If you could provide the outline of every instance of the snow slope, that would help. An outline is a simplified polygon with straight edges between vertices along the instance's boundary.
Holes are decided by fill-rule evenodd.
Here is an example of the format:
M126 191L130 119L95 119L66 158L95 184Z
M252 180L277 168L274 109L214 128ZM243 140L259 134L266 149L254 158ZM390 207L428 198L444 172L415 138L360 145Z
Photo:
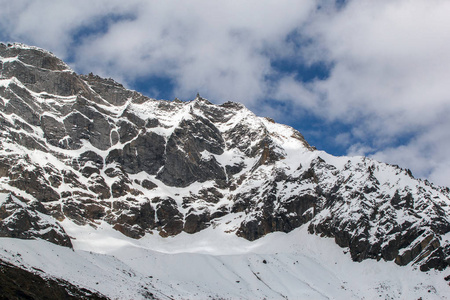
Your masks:
M42 240L0 239L0 259L10 262L30 270L38 270L49 276L61 278L88 289L102 293L112 299L148 299L152 296L161 299L418 299L449 299L450 288L444 278L450 274L450 270L421 272L409 266L403 267L387 262L368 260L356 264L333 240L308 234L305 225L289 233L272 233L256 241L251 242L217 229L209 228L193 235L183 233L175 237L163 238L157 235L148 234L140 240L125 237L103 222L95 229L88 225L79 226L67 220L62 223L69 234L73 237L74 250L52 244Z

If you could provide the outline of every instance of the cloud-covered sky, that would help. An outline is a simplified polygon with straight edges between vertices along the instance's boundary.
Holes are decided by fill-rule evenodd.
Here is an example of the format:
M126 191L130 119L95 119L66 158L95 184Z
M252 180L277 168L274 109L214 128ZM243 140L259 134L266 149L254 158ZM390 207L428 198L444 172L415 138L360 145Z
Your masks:
M362 0L240 1L174 0L160 1L76 0L0 0L0 39L4 42L21 42L45 48L66 61L79 73L93 73L114 79L153 98L192 100L197 92L216 104L230 100L243 103L258 115L272 117L278 122L288 124L300 130L312 145L336 155L366 155L411 169L414 175L450 187L450 0Z

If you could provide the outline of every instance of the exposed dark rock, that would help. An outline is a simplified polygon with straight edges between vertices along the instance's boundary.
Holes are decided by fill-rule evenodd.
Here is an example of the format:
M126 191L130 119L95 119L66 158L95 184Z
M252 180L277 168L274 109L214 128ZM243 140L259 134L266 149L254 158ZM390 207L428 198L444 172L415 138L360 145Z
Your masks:
M111 139L111 145L115 145L119 142L120 138L119 134L116 130L112 130L111 133L110 137Z
M241 172L245 166L246 165L242 162L231 165L226 165L226 172L229 177L230 177Z
M218 203L224 196L223 194L219 192L216 188L211 188L213 187L209 188L203 189L199 191L199 198L209 203Z
M117 166L115 167L110 167L106 169L104 171L107 176L113 178L119 176L124 176L124 171L122 170Z
M170 198L163 198L165 199L156 198L151 201L157 203L156 209L156 213L157 219L156 225L161 228L160 235L165 237L175 235L180 233L183 229L183 215L179 211L176 203L174 199Z
M397 191L390 203L395 207L381 212L373 211L371 215L366 215L367 211L362 209L356 212L360 218L354 218L346 219L339 215L331 216L318 222L314 222L309 225L309 232L336 238L335 239L336 243L342 247L348 247L353 260L357 261L361 261L368 258L376 259L393 260L400 265L406 265L413 262L421 265L426 263L425 257L429 257L432 252L438 253L442 252L442 247L440 247L439 240L435 238L435 233L431 231L429 224L423 224L424 227L415 226L407 221L401 224L395 223L395 210L411 207L410 200L410 196L400 197ZM372 227L375 220L383 220L383 224L375 231ZM441 267L447 264L440 258L440 263ZM403 206L399 206L400 201L403 201ZM388 228L387 232L382 228ZM338 203L342 201L338 199ZM428 231L423 231L427 228Z
M147 123L135 114L126 109L125 109L122 115L122 117L123 117L127 119L136 126L140 128L144 127Z
M114 198L118 198L122 196L125 196L130 193L131 189L130 185L128 185L132 183L131 182L128 178L124 177L121 177L119 180L114 182L111 186L111 191L112 195Z
M101 171L97 168L89 165L84 167L79 171L81 172L83 176L88 178L93 174L99 174L100 172Z
M10 172L9 171L10 167L13 162L11 161L7 158L6 157L2 158L0 156L0 177L8 177Z
M55 221L50 220L44 215L48 213L42 205L37 204L33 205L29 205L23 202L11 194L0 194L0 198L4 198L0 207L0 236L5 237L9 237L25 239L29 239L40 238L59 245L68 247L72 247L70 239L67 235L62 227Z
M75 103L72 108L76 115L70 119L71 114L65 119L66 129L68 129L68 126L72 126L72 135L70 136L76 141L83 139L87 139L95 147L101 150L107 150L111 145L110 134L112 127L103 113L99 112L96 105L89 101L83 97L78 96ZM75 135L77 130L73 131L78 127L73 127L74 126L83 126L82 136Z
M78 180L78 176L72 171L68 170L62 170L61 172L63 176L63 182L69 185L69 187L73 188L77 188L84 189L87 188Z
M154 128L159 126L160 124L158 120L159 119L150 118L146 120L145 127L148 128Z
M166 159L164 167L158 174L158 178L166 184L170 186L184 187L196 181L203 182L209 180L226 180L226 176L223 169L212 155L206 158L201 154L206 152L219 155L223 153L224 145L224 141L218 129L209 121L198 116L195 120L183 120L170 137L166 146ZM196 132L201 132L201 135L197 135Z
M48 178L48 180L50 184L53 188L57 188L61 185L62 181L62 177L59 175L50 175Z
M124 235L132 238L137 239L141 238L145 233L139 226L135 225L131 225L127 223L123 224L119 223L114 223L113 229L114 229L120 232Z
M84 216L89 219L92 220L97 220L101 219L105 216L106 212L105 211L105 207L94 203L90 203L92 204L86 204L84 207Z
M28 88L33 91L38 93L43 92L56 95L67 96L73 95L82 90L87 89L83 81L73 72L60 72L68 67L66 65L54 57L38 57L28 51L28 54L23 54L17 55L19 59L3 65L2 72L3 72L2 76L5 78L15 77Z
M79 149L82 145L81 140L89 140L90 135L89 133L89 129L92 123L89 119L78 112L74 112L67 116L64 120L64 125L69 136L70 136L70 140L67 146L73 149Z
M209 225L210 219L210 215L208 211L204 211L200 212L192 211L185 217L184 231L192 234L200 231L208 227Z
M14 120L14 124L17 129L22 129L28 133L33 133L33 128L28 123L20 121L21 120Z
M40 119L39 115L40 107L34 103L33 98L27 90L12 83L9 85L9 89L5 90L3 95L5 99L10 99L3 109L6 114L11 114L15 113L20 112L21 118L25 120L28 124L35 125L40 125Z
M46 209L49 215L56 219L56 220L60 222L64 220L65 218L65 216L63 212L62 211L62 207L61 203L47 203L46 208Z
M75 200L70 198L70 199L64 201L62 208L62 213L76 224L79 225L85 225L87 224L87 220L84 216L84 205L78 201Z
M143 187L147 189L147 190L151 190L157 188L158 186L156 184L149 180L145 179L144 179L141 184L142 186Z
M276 146L272 145L270 138L266 137L265 138L261 140L259 144L252 150L252 156L256 154L257 153L261 153L260 158L256 164L254 165L253 169L255 169L262 165L268 164L272 164L277 161L281 159L283 157L279 152L275 150Z
M281 209L277 211L275 210L274 205L277 201L276 196L272 193L268 193L263 201L263 205L260 211L253 215L251 215L249 220L242 222L237 234L249 240L255 240L271 232L278 231L289 232L296 228L297 228L311 220L314 214L314 209L317 198L308 195L292 197L291 199L283 203Z
M10 132L10 134L11 140L18 144L27 148L30 150L39 150L45 152L49 150L38 140L34 137L29 136L22 132Z
M106 183L103 177L99 175L94 175L89 178L89 181L91 185L89 186L89 190L97 194L100 199L107 199L111 197L111 190L109 186Z
M22 164L17 164L10 169L9 179L11 179L9 184L21 190L25 191L40 201L45 202L55 201L59 199L60 195L52 188L50 183L45 178L43 174L43 170L39 167L33 166L33 169L26 167Z
M92 163L96 168L101 169L103 168L103 157L93 151L86 151L81 154L78 159L79 166L81 167L85 166L88 162Z
M138 130L137 130L135 125L130 122L124 121L122 121L118 124L119 128L119 132L118 130L120 142L124 144L128 142L134 138L138 134Z
M122 166L125 172L133 173L137 173L141 171L145 171L149 174L155 174L163 166L165 149L164 144L165 142L163 137L152 132L140 135L140 136L124 146L123 150L115 149L111 151L106 159L106 163L111 163L115 162Z
M26 64L45 69L57 71L61 71L67 69L67 65L62 61L53 55L48 52L37 49L32 49L30 48L24 51L19 47L8 47L4 44L0 44L0 56L9 58L17 57L18 59Z
M446 245L436 248L435 250L431 249L429 250L430 252L429 256L423 258L423 259L420 263L420 270L425 272L430 270L432 269L443 270L450 266L450 244L446 244Z
M392 206L396 209L400 209L405 207L409 208L413 207L413 200L412 195L413 194L409 193L405 196L401 197L397 191L394 196L391 200L390 202Z
M65 149L69 146L64 138L66 135L66 131L63 123L48 115L43 115L41 118L42 129L44 133L44 137L51 145L60 147Z
M155 211L149 202L144 203L139 205L131 205L127 202L123 201L114 204L114 210L117 210L120 214L117 218L113 218L108 221L113 224L115 229L130 237L135 238L140 238L144 235L147 230L152 230L155 226Z
M0 300L7 300L32 299L71 299L75 300L80 299L88 299L97 300L104 299L104 300L109 299L97 292L93 292L83 288L78 287L64 280L55 278L49 278L48 275L30 271L19 268L4 261L0 260Z
M223 207L219 207L219 209L211 214L210 218L211 220L215 219L220 218L230 213L230 212L226 206L221 206Z
M82 79L86 80L93 90L102 95L102 98L114 105L124 105L130 98L135 102L143 102L149 99L136 92L127 90L121 84L116 82L112 79L105 79L91 73L86 76L82 76Z

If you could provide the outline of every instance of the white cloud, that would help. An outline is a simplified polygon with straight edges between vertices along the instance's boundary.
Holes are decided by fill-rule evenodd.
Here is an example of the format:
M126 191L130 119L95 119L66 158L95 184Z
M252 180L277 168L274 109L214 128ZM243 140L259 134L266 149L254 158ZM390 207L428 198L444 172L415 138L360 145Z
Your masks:
M280 79L274 96L278 99L286 101L293 101L299 104L303 108L309 109L318 112L321 110L321 99L320 94L317 90L314 85L310 84L306 84L298 81L292 76L285 76Z
M146 1L142 0L126 1L111 0L89 1L85 0L75 1L46 0L38 1L8 1L0 0L1 7L6 7L0 14L1 24L12 40L17 40L43 47L52 51L64 59L74 52L76 56L72 64L79 72L93 72L130 83L138 77L154 75L171 77L176 85L175 95L179 97L193 97L197 91L217 101L232 100L246 102L249 106L269 92L264 79L271 72L270 59L264 52L269 48L280 47L288 33L305 22L310 12L314 9L315 0L295 1L223 1L213 2L204 0L184 1ZM73 35L84 28L94 28L100 20L114 14L130 15L134 18L127 18L110 23L106 31L75 40Z
M450 112L450 94L448 80L450 73L450 2L446 1L409 1L405 0L389 1L350 1L342 10L337 10L332 6L326 6L313 17L304 32L315 41L309 45L310 62L321 60L331 62L334 66L328 79L307 84L292 81L288 76L280 82L279 93L286 95L299 107L307 107L328 121L338 121L351 124L352 128L353 145L348 150L349 154L373 154L377 158L409 168L418 176L427 176L442 184L450 185L446 168L450 163L450 158L447 152L450 136L445 132L450 132L450 124L447 120ZM402 139L404 135L412 136L413 140L400 147L395 139ZM301 96L306 87L315 98ZM316 105L311 104L311 98Z
M136 76L152 74L174 78L176 83L176 96L193 95L198 91L217 101L233 100L251 103L264 96L268 91L264 78L271 72L270 59L264 52L266 48L283 42L287 34L305 21L309 13L313 8L313 1L306 0L295 3L287 1L268 2L252 1L223 1L219 2L201 1L188 1L143 2L134 21L115 23L106 34L91 40L80 47L77 62L81 67L97 66L106 73L126 74L127 80L131 80Z
M119 12L124 13L128 13L136 8L131 2L101 0L95 1L82 0L74 1L63 0L59 1L53 0L42 0L38 1L28 0L18 0L12 1L4 0L0 0L0 6L2 9L0 12L0 23L4 31L8 32L9 38L13 41L21 41L49 49L59 56L65 58L72 47L77 47L74 44L73 35L79 28L93 26L103 17Z
M390 147L377 152L372 156L379 160L396 164L413 170L414 175L429 179L437 184L449 186L450 170L450 161L449 157L450 141L450 120L448 119L443 122L430 127L420 132L407 144L395 147Z
M348 148L348 155L351 156L364 156L373 151L373 148L369 146L365 145L361 143L355 143Z
M330 119L355 119L361 116L374 114L387 120L400 117L402 122L393 122L391 130L403 130L406 125L426 125L430 120L435 118L435 112L449 107L448 77L450 72L450 18L450 1L364 1L350 1L344 10L339 11L333 10L317 14L306 31L316 42L311 44L314 55L311 60L323 59L335 63L329 79L315 82L313 92L318 95L325 95L327 108L324 113L322 105L317 108ZM323 53L318 58L316 53Z
M336 135L335 139L335 143L338 145L348 146L351 145L351 138L350 133L346 132L342 133L340 133Z

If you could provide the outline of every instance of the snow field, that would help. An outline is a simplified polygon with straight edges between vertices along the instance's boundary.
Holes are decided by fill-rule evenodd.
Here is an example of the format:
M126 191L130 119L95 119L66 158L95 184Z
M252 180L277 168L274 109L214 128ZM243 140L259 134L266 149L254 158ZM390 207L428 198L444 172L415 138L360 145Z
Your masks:
M102 221L97 229L88 225L79 226L66 219L62 224L69 235L73 237L74 251L40 240L21 240L0 238L0 258L20 266L39 269L51 276L62 278L82 287L98 291L113 299L145 299L147 291L162 299L172 297L176 299L344 299L440 299L449 299L450 289L444 277L450 274L450 269L443 272L433 271L423 273L410 266L400 267L390 262L367 260L360 263L352 262L349 255L332 240L308 234L305 226L288 233L273 233L253 242L238 237L233 233L225 233L219 224L217 229L211 227L193 235L183 233L175 237L163 238L156 234L148 234L139 240L127 238Z

